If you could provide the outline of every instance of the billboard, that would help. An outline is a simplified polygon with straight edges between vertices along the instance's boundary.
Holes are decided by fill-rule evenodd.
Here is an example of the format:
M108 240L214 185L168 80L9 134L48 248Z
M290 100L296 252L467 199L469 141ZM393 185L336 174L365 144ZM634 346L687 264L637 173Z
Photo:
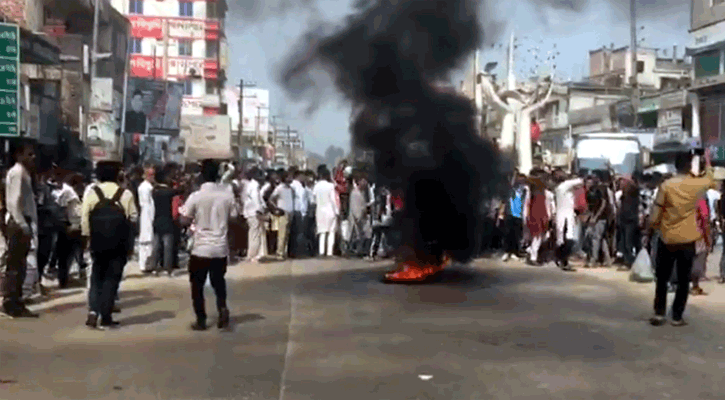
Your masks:
M205 69L205 59L201 58L170 58L168 60L168 76L181 77L187 77L191 75L201 76Z
M182 124L180 136L184 139L186 156L186 160L219 159L228 159L233 158L231 143L231 119L227 116L186 116L182 118Z
M129 78L128 85L127 105L125 119L125 133L139 133L176 135L179 131L179 124L183 95L183 83L158 81L136 78Z
M163 39L163 21L161 18L149 17L134 15L127 16L131 23L131 36L137 38L150 38Z
M269 115L269 90L250 88L244 88L243 111L243 130L248 134L254 134L254 132L258 132L265 137L270 128L268 119Z
M164 67L163 58L159 57L147 56L136 54L131 55L130 64L131 66L130 75L135 77L146 78L162 78L164 75Z
M89 113L88 133L85 142L90 149L94 159L98 160L110 157L117 156L120 143L120 136L117 135L117 122L112 112L98 111L93 111Z
M204 20L192 19L168 19L168 36L172 38L191 39L206 39L206 28Z

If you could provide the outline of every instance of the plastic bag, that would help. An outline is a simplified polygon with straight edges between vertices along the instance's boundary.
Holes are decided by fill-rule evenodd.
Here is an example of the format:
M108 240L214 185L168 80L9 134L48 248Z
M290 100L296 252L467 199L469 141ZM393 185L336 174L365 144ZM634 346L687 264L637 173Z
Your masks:
M349 220L345 220L341 221L340 225L342 240L347 241L351 240L352 231L352 227Z
M632 268L630 276L630 280L635 282L644 283L652 282L655 279L649 254L645 249L642 249L637 256Z

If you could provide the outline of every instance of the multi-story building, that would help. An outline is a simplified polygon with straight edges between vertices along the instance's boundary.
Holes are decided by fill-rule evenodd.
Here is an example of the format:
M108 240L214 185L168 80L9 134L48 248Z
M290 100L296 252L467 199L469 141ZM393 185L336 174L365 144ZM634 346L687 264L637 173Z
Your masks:
M690 44L687 49L687 53L693 57L694 70L691 91L693 102L692 135L701 137L704 143L718 148L714 160L725 161L725 3L721 0L692 0L691 9Z
M182 116L227 114L223 91L228 61L225 31L225 19L227 4L225 0L198 1L194 0L112 0L114 7L128 16L132 26L130 49L131 53L131 77L184 82Z
M643 92L651 92L679 88L684 88L689 85L691 66L686 60L677 57L677 47L674 45L672 57L660 57L658 49L650 48L637 48L637 79L638 85ZM612 47L608 48L597 49L589 52L590 71L589 81L595 83L612 87L621 87L629 85L632 75L632 65L630 61L631 52L628 46L616 49Z

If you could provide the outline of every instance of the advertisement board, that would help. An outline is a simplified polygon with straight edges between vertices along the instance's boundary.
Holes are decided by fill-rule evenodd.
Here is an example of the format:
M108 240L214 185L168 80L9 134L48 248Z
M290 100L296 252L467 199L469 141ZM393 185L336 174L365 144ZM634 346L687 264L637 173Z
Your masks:
M231 119L227 116L211 116L185 117L182 118L180 137L184 139L185 145L185 158L190 161L206 159L228 159L233 158L233 154L231 146Z
M257 132L265 134L269 131L269 90L250 88L244 88L243 111L243 130L248 133L252 133Z
M89 113L89 120L87 136L84 142L88 145L95 160L106 159L120 156L119 155L120 138L117 134L117 123L112 112L101 111L93 111Z
M94 78L92 84L92 93L90 106L92 110L113 111L113 104L114 97L113 82L113 78Z
M203 20L193 19L169 19L167 23L168 29L168 36L172 38L191 39L205 39L205 23Z
M163 39L163 20L160 18L132 15L127 16L127 17L131 23L131 36L137 38L150 38Z
M176 82L167 82L136 78L129 78L126 114L125 118L126 122L125 131L129 133L142 133L174 135L178 134L183 94L183 84Z
M205 59L183 58L168 58L168 76L181 77L191 76L193 71L195 75L200 75L204 72L205 64Z
M164 71L163 58L135 54L131 55L130 64L131 66L130 75L134 77L145 78L162 78L164 75Z

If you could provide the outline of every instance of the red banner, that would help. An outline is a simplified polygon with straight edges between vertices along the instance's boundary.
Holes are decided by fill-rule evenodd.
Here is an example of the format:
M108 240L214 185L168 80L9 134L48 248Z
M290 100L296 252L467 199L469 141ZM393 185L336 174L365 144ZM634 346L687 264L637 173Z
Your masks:
M130 15L128 17L132 25L131 36L138 38L150 38L163 39L163 19L160 18Z
M203 110L203 114L206 116L213 116L220 115L220 110L219 108L211 107L204 107Z
M131 76L135 77L148 78L161 79L164 77L163 58L155 58L155 64L154 61L154 57L139 55L133 55L130 61L131 67Z

